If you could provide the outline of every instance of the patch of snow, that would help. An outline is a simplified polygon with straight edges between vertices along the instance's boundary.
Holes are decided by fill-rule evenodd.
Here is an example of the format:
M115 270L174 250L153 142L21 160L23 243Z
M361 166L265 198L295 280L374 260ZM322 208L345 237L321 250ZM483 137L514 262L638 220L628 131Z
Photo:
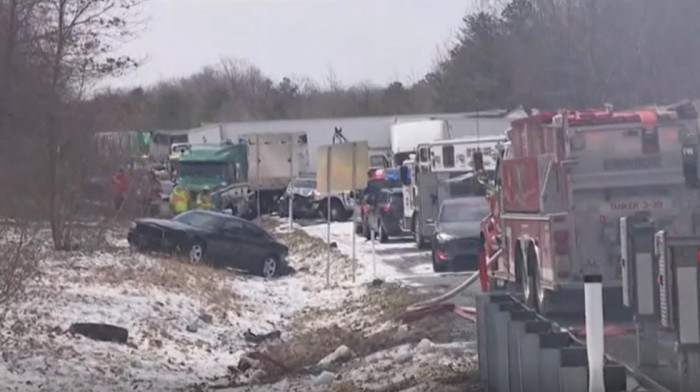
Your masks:
M390 243L381 244L374 240L374 256L372 250L372 242L367 240L362 235L355 235L355 252L358 265L358 271L357 281L361 283L367 283L377 278L389 281L399 279L404 276L410 276L418 274L432 273L432 267L429 252L417 249L415 243L410 238L400 239L392 239ZM354 222L332 222L331 227L331 242L335 242L340 252L347 255L352 255L352 240L354 228ZM327 223L303 227L303 230L312 235L327 242Z

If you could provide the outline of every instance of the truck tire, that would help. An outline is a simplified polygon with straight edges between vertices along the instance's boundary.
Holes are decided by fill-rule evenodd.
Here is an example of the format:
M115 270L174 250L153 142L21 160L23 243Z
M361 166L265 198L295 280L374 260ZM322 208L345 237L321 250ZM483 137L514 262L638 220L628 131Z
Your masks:
M552 299L553 293L549 290L543 287L541 281L541 277L538 268L535 268L533 279L535 300L536 311L540 314L544 316L548 316L554 311L554 307L552 305Z
M327 201L325 200L320 203L320 209L323 215L326 220L335 221L340 221L344 219L345 215L345 209L340 201L335 198L331 198L330 214L330 218L327 216L328 212Z
M284 218L288 217L288 208L286 205L286 203L280 202L278 204L278 212L279 216Z
M422 250L426 249L427 247L427 243L423 237L419 227L418 226L416 217L412 217L412 230L414 234L415 241L417 249Z
M534 278L531 274L532 272L527 270L527 267L523 267L523 275L521 281L521 289L523 294L523 298L525 305L534 310L537 310L536 297L536 289L535 285Z

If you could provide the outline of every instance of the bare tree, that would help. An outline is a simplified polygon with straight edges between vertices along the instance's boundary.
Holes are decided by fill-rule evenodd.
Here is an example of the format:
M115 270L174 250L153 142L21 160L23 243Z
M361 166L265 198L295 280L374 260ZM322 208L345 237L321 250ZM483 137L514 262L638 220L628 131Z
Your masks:
M67 153L75 143L85 140L85 133L69 132L67 125L75 123L74 112L80 105L86 86L102 77L118 74L136 65L129 57L114 57L110 55L119 40L129 36L130 30L127 17L140 0L39 0L36 17L41 24L37 27L35 54L41 69L45 70L47 83L43 111L43 133L46 139L47 156L48 200L53 241L56 248L65 249L70 246L70 232L67 228L68 218L74 211L74 200L79 191L83 171L80 165L80 160L70 159Z

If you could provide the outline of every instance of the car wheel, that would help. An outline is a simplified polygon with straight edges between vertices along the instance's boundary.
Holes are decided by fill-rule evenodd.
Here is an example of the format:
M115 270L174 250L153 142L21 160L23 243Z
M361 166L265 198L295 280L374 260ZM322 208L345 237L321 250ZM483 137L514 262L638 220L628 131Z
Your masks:
M434 251L432 251L432 261L433 271L436 272L444 272L447 270L447 266L443 264L438 264L436 260L436 256Z
M271 278L279 274L280 264L274 256L268 254L263 260L260 266L260 270L259 272L262 277L267 278Z
M206 247L204 243L200 241L195 241L190 247L188 254L188 259L191 264L200 264L203 260L205 255Z
M330 219L332 221L339 221L343 219L345 214L344 213L344 209L342 205L338 200L334 199L331 200Z
M388 235L381 220L378 223L378 228L379 232L378 236L380 241L380 243L386 243L388 240Z

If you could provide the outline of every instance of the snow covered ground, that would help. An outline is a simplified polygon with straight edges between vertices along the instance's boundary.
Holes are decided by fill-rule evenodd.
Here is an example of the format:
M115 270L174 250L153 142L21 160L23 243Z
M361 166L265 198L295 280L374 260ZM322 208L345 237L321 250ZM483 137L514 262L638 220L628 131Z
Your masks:
M228 387L229 391L338 391L373 390L442 391L461 390L474 383L473 327L449 315L400 327L393 318L425 295L400 284L368 285L373 279L370 245L358 237L358 282L352 283L351 241L352 227L348 224L334 224L332 236L338 247L332 253L330 273L331 285L326 287L326 261L325 244L318 234L325 234L325 225L289 232L268 221L267 226L290 247L292 264L297 273L268 281L231 271L216 270L154 255L135 254L129 250L121 232L108 232L108 245L91 252L49 252L41 263L42 275L28 287L27 296L8 311L0 328L0 390L37 391L205 390ZM426 252L415 252L415 264L403 249L410 250L412 242L377 246L377 278L388 279L420 273L425 267ZM123 327L129 330L129 345L95 341L66 331L74 322L102 322ZM255 344L243 338L248 329L256 334L279 330L282 338ZM348 358L321 366L318 362L344 344L353 352ZM247 359L257 353L273 360ZM239 365L252 362L251 370ZM43 235L37 241L49 241Z
M452 273L435 273L432 268L430 251L418 250L412 238L390 239L389 243L382 244L377 241L374 242L374 253L372 243L361 236L355 236L355 253L358 265L357 280L361 282L367 282L377 278L390 282L398 282L421 288L425 291L434 292L444 291L458 285L470 276L473 272L469 271ZM332 222L330 229L330 238L331 243L335 242L339 250L346 255L352 255L353 222ZM302 225L301 228L309 234L326 242L328 233L328 225L324 223ZM457 302L464 305L472 304L473 294L478 287L475 286L457 298Z
M430 262L430 252L418 249L410 237L404 239L390 239L389 243L381 244L377 241L374 242L374 262L376 262L376 277L386 280L393 280L401 277L432 273L432 266ZM356 235L355 244L356 257L360 266L358 270L358 281L371 281L374 277L374 268L372 252L372 242L367 240L362 235ZM331 227L331 242L336 242L339 250L346 255L352 255L353 222L332 222ZM304 227L303 229L311 235L327 240L327 224L323 223Z

